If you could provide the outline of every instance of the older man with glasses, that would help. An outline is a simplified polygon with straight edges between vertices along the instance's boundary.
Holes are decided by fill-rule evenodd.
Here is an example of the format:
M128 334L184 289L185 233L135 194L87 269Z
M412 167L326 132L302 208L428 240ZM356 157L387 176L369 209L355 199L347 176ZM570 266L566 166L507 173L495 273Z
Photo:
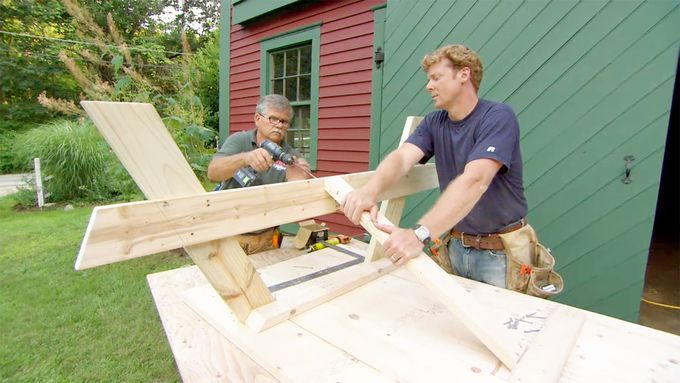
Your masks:
M208 167L208 178L213 181L220 182L220 190L242 187L233 177L239 169L249 166L255 171L262 184L271 184L280 182L310 178L310 168L308 162L301 157L298 151L285 142L286 133L292 122L293 110L288 100L284 96L273 94L262 97L257 103L254 118L255 128L248 131L237 132L229 136L219 150L214 156ZM247 254L258 252L277 247L278 228L272 228L264 231L245 234L238 237L241 246ZM259 146L265 139L280 145L284 151L294 157L294 165L287 165L281 161L274 161L271 153Z

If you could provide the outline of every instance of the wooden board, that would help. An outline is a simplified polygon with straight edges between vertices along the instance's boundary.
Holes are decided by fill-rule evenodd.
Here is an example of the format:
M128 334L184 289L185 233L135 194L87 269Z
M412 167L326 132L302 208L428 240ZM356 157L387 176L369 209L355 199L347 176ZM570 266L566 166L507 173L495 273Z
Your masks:
M336 271L314 280L283 289L274 293L275 301L253 310L246 322L247 326L255 331L262 331L341 295L390 272L396 267L390 262L386 260L368 264L362 263ZM331 249L324 249L317 252L296 258L258 271L268 286L272 286L272 275L281 280L288 280L313 273L314 271L332 267L340 263L354 258Z
M452 279L431 259L426 254L422 253L406 263L405 267L417 277L419 281L430 290L435 297L445 304L456 317L510 369L515 367L521 355L521 351L517 349L514 341L507 337L507 332L498 318L489 314L488 310L472 299L468 293ZM331 196L338 201L342 201L353 189L344 179L326 179L326 189ZM382 245L390 236L375 227L368 212L362 212L360 224ZM379 213L378 221L388 224L392 223Z
M250 382L270 383L279 382L242 351L236 347L198 315L188 308L182 300L181 293L207 283L197 267L185 267L178 273L158 273L147 276L148 286L159 286L151 291L183 382ZM296 272L308 273L312 271L310 264L314 264L318 268L327 267L333 264L325 251L314 254L307 254L293 247L291 237L284 237L281 249L273 250L255 254L249 258L268 285L275 284L295 276ZM364 248L365 244L352 240L353 247ZM318 258L310 263L308 257L314 255ZM340 257L345 255L340 253L334 253Z
M78 270L130 259L159 252L286 223L298 221L335 212L338 204L324 191L324 178L314 179L201 194L184 197L126 203L94 208L87 231L79 252L76 266ZM437 185L436 172L432 164L415 167L408 176L393 188L381 195L380 199L387 199L433 188ZM373 172L367 172L340 176L355 187L362 186Z
M166 198L189 194L203 193L204 189L191 169L152 105L139 103L96 102L82 101L82 105L123 165L147 198ZM239 319L244 321L253 309L271 302L273 298L234 237L218 239L210 242L203 241L185 249L194 262L198 265L219 294L230 306ZM90 220L83 242L88 242L94 226ZM83 263L87 264L87 260L79 254L75 266L77 271ZM135 230L129 226L122 226L124 231Z
M196 266L175 270L180 272L173 275L158 273L147 276L148 285L152 287L152 294L180 375L183 382L215 382L272 383L279 381L256 363L246 354L235 346L184 304L181 297L181 292L194 287L199 283L207 283L203 275Z
M509 382L514 383L540 383L557 381L562 372L567 359L571 353L574 344L578 338L585 316L582 312L567 309L563 307L558 307L545 322L541 330L525 351L518 364L513 370Z
M203 307L205 315L215 315L214 325L229 342L241 349L263 369L280 381L293 382L349 381L353 382L394 381L406 382L441 381L509 381L510 373L469 331L410 274L402 268L283 323L291 333L279 332L271 344L258 338L269 336L267 331L257 334L245 328L236 329L220 324L224 318L219 300L214 296L210 302L187 301L190 305ZM680 337L641 326L457 277L449 276L460 284L480 303L502 318L511 331L511 336L525 346L534 340L546 317L558 308L582 314L586 318L557 382L676 382L680 372ZM148 281L157 303L156 292L174 290L179 293L186 290L185 286L173 285L172 281L190 281L192 286L206 285L205 281L193 266L155 274ZM333 348L379 373L364 379L357 375L350 379L345 375L330 376L326 373L347 362L337 359L337 353L328 351L327 347ZM192 321L186 313L193 309L175 300L177 310L170 315L183 322L187 331L203 332L208 324L204 321ZM301 362L308 351L305 344L309 335L323 341L318 346L322 351L309 356L306 363ZM242 361L229 358L229 365L232 369L248 371ZM193 343L194 360L209 343L200 345ZM242 382L250 380L225 376L214 381ZM188 355L174 353L179 365ZM533 311L538 301L545 304L543 311ZM173 344L181 339L168 339ZM182 376L186 382L206 380L190 380ZM545 360L550 360L551 355L545 354Z
M152 104L93 101L81 101L81 104L133 179L147 198L167 198L206 192L202 186L169 133Z

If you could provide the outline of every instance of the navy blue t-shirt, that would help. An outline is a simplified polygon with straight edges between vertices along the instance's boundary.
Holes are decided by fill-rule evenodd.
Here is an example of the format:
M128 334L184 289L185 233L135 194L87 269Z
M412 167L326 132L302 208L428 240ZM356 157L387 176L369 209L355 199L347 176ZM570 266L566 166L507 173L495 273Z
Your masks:
M519 129L517 119L513 111L508 105L480 99L471 113L461 121L452 121L445 110L436 111L427 115L421 123L406 141L417 146L425 153L420 163L425 163L434 156L441 191L443 192L451 181L463 172L466 164L471 161L484 158L493 159L503 164L486 191L467 216L455 225L456 230L473 234L497 233L505 227L525 217L527 213L527 204L524 194L522 161L519 143Z

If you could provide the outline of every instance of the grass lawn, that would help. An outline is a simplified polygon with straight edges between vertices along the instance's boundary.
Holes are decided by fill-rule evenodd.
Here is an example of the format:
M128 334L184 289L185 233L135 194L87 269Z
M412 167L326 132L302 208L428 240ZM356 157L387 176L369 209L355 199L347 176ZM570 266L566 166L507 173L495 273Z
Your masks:
M11 197L1 197L0 202L0 381L37 382L123 381L146 382L171 382L180 380L145 278L147 274L179 267L191 263L188 259L169 253L165 253L78 272L74 271L75 258L91 212L91 207L81 207L68 212L60 208L46 211L13 212Z

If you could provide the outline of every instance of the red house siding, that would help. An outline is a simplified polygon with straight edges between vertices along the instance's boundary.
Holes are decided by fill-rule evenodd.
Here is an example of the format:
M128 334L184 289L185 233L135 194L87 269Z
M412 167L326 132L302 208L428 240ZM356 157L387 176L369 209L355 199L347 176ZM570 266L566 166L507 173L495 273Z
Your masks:
M384 4L385 0L345 0L341 1L322 1L308 5L300 9L293 8L279 11L274 14L244 25L232 25L231 31L230 94L230 132L252 129L255 106L260 94L260 40L269 37L305 26L320 22L320 53L317 156L317 177L358 172L368 170L371 98L371 77L373 61L373 7ZM332 230L349 234L357 234L365 231L353 225L342 215L335 214L319 218L328 223Z

